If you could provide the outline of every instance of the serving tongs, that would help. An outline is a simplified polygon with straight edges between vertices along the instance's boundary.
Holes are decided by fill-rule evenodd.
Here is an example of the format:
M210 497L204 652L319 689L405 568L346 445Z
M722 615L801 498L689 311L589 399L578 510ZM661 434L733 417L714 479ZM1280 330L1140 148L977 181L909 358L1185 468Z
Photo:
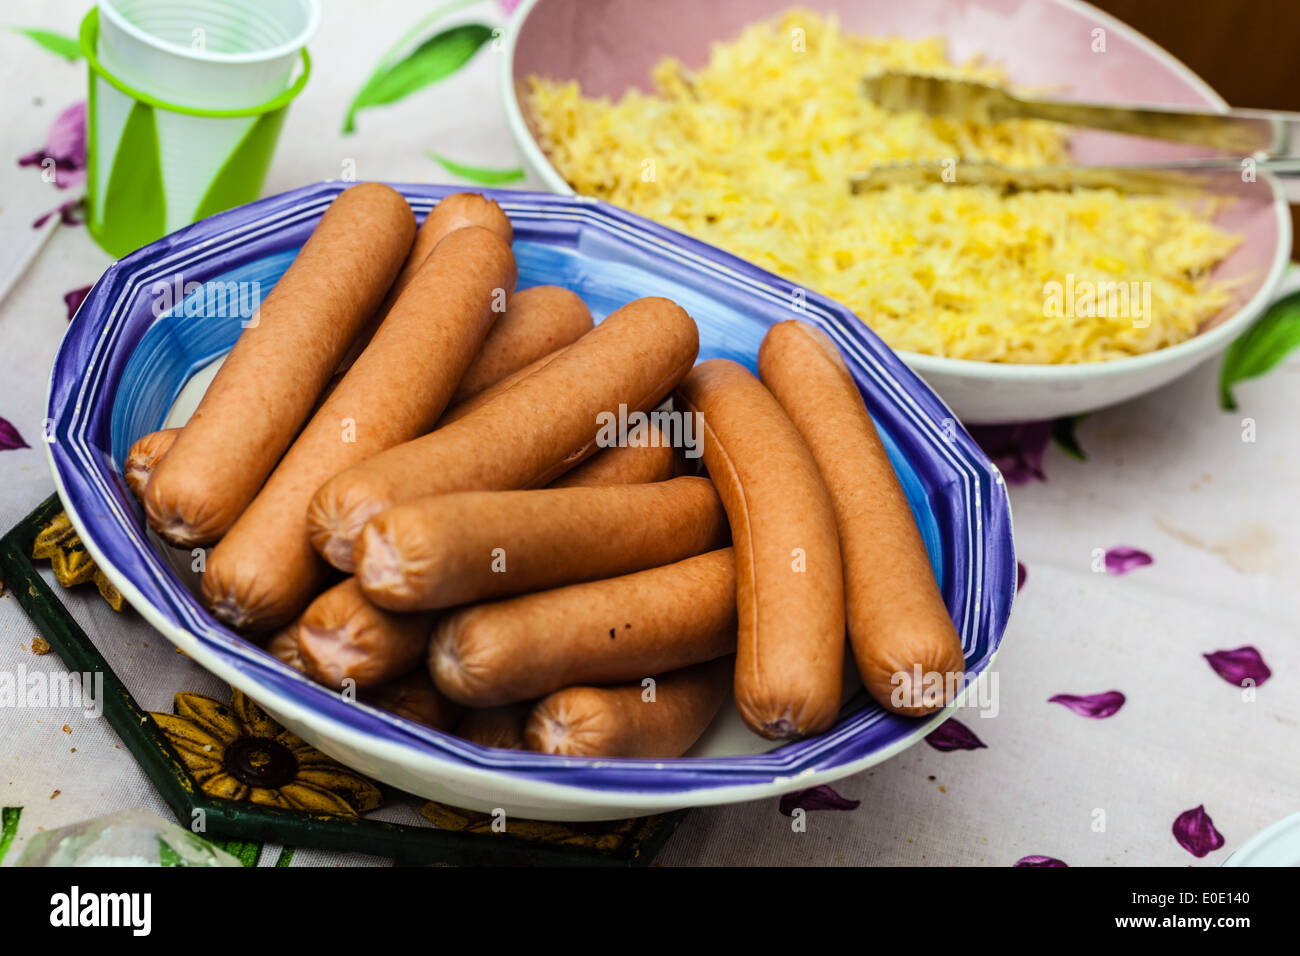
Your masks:
M926 161L883 163L850 177L851 191L856 194L882 190L897 185L920 186L943 183L967 186L991 186L1008 193L1027 191L1068 191L1074 189L1113 189L1119 192L1137 195L1184 194L1206 190L1220 184L1218 191L1239 190L1244 181L1242 160L1210 158L1148 163L1104 165L1020 167L981 161ZM1252 173L1267 171L1285 177L1300 177L1300 158L1252 160Z
M1034 119L1209 147L1227 155L1211 158L1111 165L1018 167L996 163L943 160L879 164L850 178L852 192L861 193L900 184L923 185L942 182L998 186L1008 191L1110 187L1133 193L1175 192L1203 188L1207 177L1230 177L1242 183L1244 170L1290 176L1300 175L1300 113L1236 109L1223 112L1154 106L1135 106L1054 100L1016 95L998 87L971 80L891 71L874 74L862 80L866 96L891 111L920 111L935 116L992 124L1013 119Z

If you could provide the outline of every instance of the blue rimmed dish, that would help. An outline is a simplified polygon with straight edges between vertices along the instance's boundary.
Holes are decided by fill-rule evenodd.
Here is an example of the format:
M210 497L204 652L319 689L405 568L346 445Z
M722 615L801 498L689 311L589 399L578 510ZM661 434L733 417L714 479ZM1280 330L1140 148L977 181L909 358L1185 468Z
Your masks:
M295 733L365 774L419 795L477 809L503 808L536 819L597 820L754 799L829 782L880 762L916 742L954 712L954 707L923 721L887 714L860 691L851 695L830 732L775 748L746 730L729 704L689 756L675 760L583 759L485 748L359 703L318 686L210 617L185 579L188 556L171 553L147 529L121 474L129 444L146 432L185 421L210 373L231 348L256 297L268 293L344 183L320 183L220 213L138 250L112 266L95 285L70 326L54 363L48 401L50 461L58 492L94 560L148 622L209 671L246 692ZM700 327L701 359L727 356L753 369L762 335L775 322L795 316L824 328L844 353L888 448L929 551L946 602L961 636L971 679L990 668L1004 633L1015 591L1016 567L1007 494L1000 475L933 392L847 309L696 240L595 200L549 194L489 190L513 221L521 288L545 283L565 285L584 297L598 320L631 299L652 294L672 298L689 311ZM421 218L452 186L396 185Z

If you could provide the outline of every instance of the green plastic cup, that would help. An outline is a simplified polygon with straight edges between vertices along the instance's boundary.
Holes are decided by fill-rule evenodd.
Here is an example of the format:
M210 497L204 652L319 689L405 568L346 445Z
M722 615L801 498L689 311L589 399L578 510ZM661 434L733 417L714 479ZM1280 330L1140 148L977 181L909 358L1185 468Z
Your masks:
M80 46L89 66L87 227L101 248L118 258L194 221L256 199L261 191L288 107L310 78L311 61L304 46L298 55L300 62L296 79L286 76L287 87L265 102L222 109L167 101L117 76L101 58L99 9L92 8L81 23ZM203 56L203 69L221 69L223 54ZM151 86L168 89L167 77L152 76ZM226 58L238 69L237 54ZM172 51L183 59L183 48Z

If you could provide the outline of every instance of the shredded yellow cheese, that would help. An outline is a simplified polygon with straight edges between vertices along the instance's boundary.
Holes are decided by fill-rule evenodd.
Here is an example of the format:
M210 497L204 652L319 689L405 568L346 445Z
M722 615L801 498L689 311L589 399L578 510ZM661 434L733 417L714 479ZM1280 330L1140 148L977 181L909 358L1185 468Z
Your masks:
M883 111L864 97L859 80L873 71L894 69L1004 81L1000 70L982 63L950 63L943 41L854 36L841 31L836 20L797 9L771 21L750 26L734 42L714 45L707 66L695 73L669 58L655 67L653 95L629 89L618 101L584 97L578 85L531 77L527 100L544 150L575 191L604 199L712 243L846 305L895 348L938 356L1016 363L1079 363L1145 353L1187 339L1233 299L1231 291L1208 274L1239 240L1212 223L1223 200L1120 195L1111 189L1004 193L993 188L945 184L850 195L848 179L876 162L915 159L986 159L1020 166L1069 162L1067 129L1041 122L1015 121L992 126Z

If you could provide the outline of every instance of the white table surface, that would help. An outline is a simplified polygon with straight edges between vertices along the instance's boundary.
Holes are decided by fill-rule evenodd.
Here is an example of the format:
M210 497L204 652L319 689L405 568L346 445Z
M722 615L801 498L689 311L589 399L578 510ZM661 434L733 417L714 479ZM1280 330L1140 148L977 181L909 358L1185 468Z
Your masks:
M1239 413L1218 410L1214 363L1146 398L1096 414L1078 427L1086 463L1048 449L1045 481L1012 488L1018 554L1029 572L996 667L997 712L960 714L987 748L944 753L924 744L835 786L858 810L810 812L806 832L796 832L773 800L693 812L658 859L665 864L766 864L1009 865L1028 854L1048 855L1074 865L1217 865L1256 831L1300 808L1300 634L1300 560L1295 547L1300 517L1300 352L1269 375L1238 387ZM425 150L484 167L518 164L497 97L494 51L486 47L463 72L394 106L361 113L356 136L338 134L345 105L384 50L430 7L420 2L326 0L324 27L311 45L317 71L289 114L265 190L267 194L340 175L350 162L361 180L452 181ZM34 447L0 452L0 528L8 529L53 491L40 436L48 371L66 324L62 294L96 279L111 260L80 228L62 227L0 305L0 411ZM122 808L142 806L169 813L106 722L63 713L0 708L0 805L25 807L10 864L33 833ZM85 65L65 63L18 35L0 30L0 61L6 95L0 134L0 236L10 252L36 213L68 198L13 161L41 144L53 115L85 94ZM125 683L148 709L169 710L173 693L187 689L223 697L225 689L132 613L115 614L87 587L65 599ZM0 599L0 671L61 669L57 656L31 653L35 630L10 595ZM1201 654L1243 645L1257 646L1274 675L1249 699L1213 672ZM1177 843L1170 829L1177 815L1203 804L1226 846L1198 860ZM86 3L53 0L4 10L4 20L74 34ZM1089 694L1119 689L1128 700L1116 716L1092 721L1046 700L1056 693ZM1094 548L1141 547L1156 561L1123 577L1093 572ZM294 863L384 864L370 857L298 851ZM381 810L381 818L420 823L414 798ZM467 14L500 22L498 6L485 2ZM1257 441L1241 440L1246 417L1254 419Z

